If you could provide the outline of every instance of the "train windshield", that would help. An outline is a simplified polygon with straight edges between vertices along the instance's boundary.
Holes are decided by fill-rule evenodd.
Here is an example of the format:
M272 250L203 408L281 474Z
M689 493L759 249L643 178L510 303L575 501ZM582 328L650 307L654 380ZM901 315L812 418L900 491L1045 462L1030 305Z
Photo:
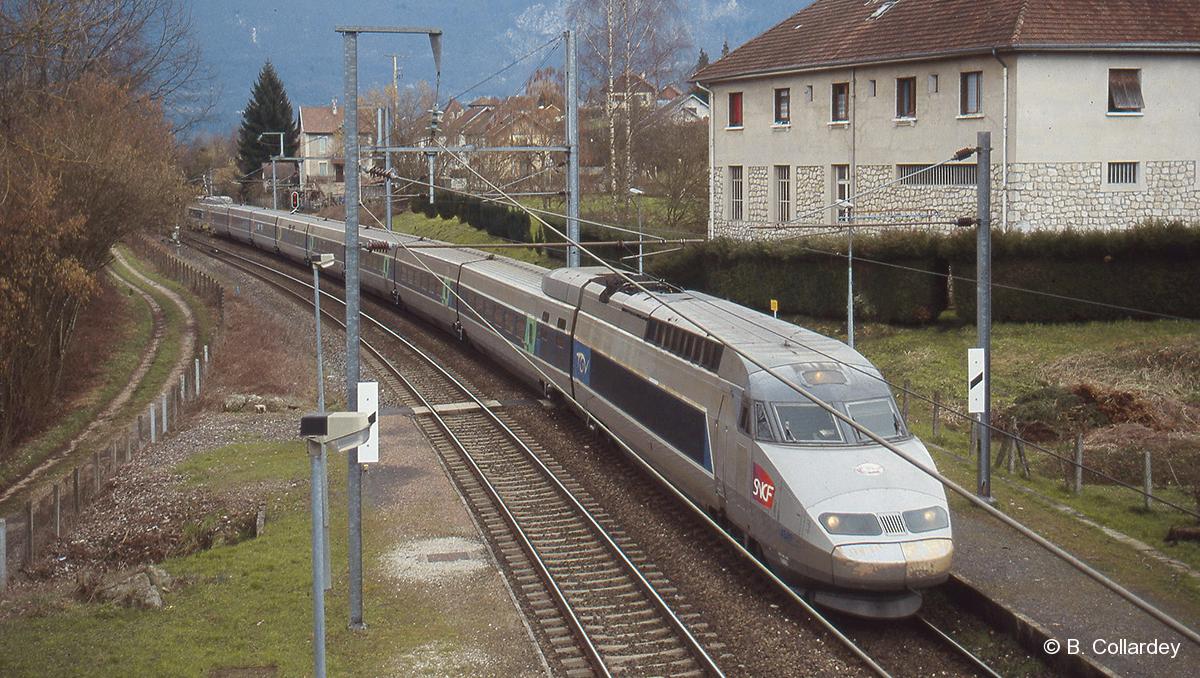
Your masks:
M801 443L806 442L835 443L844 441L832 415L814 404L780 403L775 406L782 434L783 442Z
M860 424L882 438L895 438L905 435L903 423L890 398L882 398L873 400L847 403L846 408L848 414L856 423ZM867 440L866 436L858 432L859 440Z

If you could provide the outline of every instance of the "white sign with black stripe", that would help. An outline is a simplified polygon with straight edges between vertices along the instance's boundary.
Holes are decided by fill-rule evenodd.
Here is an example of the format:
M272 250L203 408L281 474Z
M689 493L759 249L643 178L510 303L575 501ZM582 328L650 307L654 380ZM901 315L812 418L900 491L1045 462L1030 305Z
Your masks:
M359 463L375 463L379 461L379 433L378 410L378 382L358 382L357 387L357 411L361 413L375 415L370 426L370 434L367 442L357 448L357 459Z
M968 412L972 414L980 414L984 412L985 398L987 386L985 375L985 351L981 348L968 348Z

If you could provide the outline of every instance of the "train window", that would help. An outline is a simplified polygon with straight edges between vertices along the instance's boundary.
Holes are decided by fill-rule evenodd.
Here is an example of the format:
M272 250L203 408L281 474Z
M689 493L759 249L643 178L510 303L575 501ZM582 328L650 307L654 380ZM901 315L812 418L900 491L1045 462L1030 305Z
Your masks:
M566 321L562 318L558 318L556 324L559 330L565 330L566 326Z
M548 311L543 311L541 317L542 321L548 323L549 321L549 316L550 318Z
M770 425L768 411L764 403L755 401L755 438L762 441L775 442L775 437Z
M750 435L749 408L749 404L747 401L743 400L738 421L738 429L747 435Z
M904 435L904 426L890 398L886 398L846 404L847 412L853 420L877 435L884 438L894 438ZM870 440L859 431L858 438L863 441Z
M813 404L786 403L774 405L779 418L784 442L839 442L843 440L840 431L831 414Z

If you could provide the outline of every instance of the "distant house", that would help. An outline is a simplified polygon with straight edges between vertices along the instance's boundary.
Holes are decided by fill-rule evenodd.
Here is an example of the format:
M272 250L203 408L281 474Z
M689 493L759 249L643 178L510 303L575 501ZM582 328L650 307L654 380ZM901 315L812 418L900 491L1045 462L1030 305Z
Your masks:
M779 232L753 228L789 222L875 221L975 216L976 166L968 161L923 171L975 142L979 130L992 133L993 224L1053 229L1125 227L1148 217L1200 219L1200 22L1196 0L1054 0L817 0L692 76L712 92L710 234L748 238ZM894 184L839 207L830 204L886 184Z
M662 104L658 114L667 116L673 121L679 123L687 123L707 121L710 116L710 105L695 93L679 94L673 99Z
M306 159L301 164L301 186L306 190L317 190L328 195L339 196L344 193L344 168L345 164L343 140L344 111L334 99L330 106L300 106L300 155ZM359 107L359 144L368 145L374 143L376 116L374 108Z
M442 126L443 140L447 145L490 147L523 146L545 146L561 144L564 132L563 112L557 106L529 96L517 95L503 99L481 98L470 103L455 116L451 116L449 106ZM554 163L547 153L512 152L503 154L489 153L478 154L476 163L485 162L496 176L509 182L542 169ZM465 170L455 167L455 174L464 179L474 176ZM460 185L475 184L473 180Z

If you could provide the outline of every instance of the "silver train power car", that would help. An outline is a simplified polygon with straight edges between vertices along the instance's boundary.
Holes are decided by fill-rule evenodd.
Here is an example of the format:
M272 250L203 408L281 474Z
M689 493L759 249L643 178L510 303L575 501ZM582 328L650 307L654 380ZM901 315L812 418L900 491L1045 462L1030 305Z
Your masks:
M912 615L920 606L920 590L946 580L954 548L943 486L922 471L833 418L777 379L708 337L716 336L803 384L823 400L932 468L934 464L923 444L906 430L891 394L875 367L846 344L724 300L645 280L672 309L602 268L548 269L470 249L450 247L361 253L361 286L458 335L537 389L570 394L589 415L607 426L788 581L823 606L870 618ZM300 261L315 253L332 252L344 268L344 224L303 215L204 201L189 208L190 215L218 234ZM362 242L415 243L418 238L374 229L362 232ZM457 297L488 319L502 336L490 331ZM708 333L681 317L680 313L703 325Z

